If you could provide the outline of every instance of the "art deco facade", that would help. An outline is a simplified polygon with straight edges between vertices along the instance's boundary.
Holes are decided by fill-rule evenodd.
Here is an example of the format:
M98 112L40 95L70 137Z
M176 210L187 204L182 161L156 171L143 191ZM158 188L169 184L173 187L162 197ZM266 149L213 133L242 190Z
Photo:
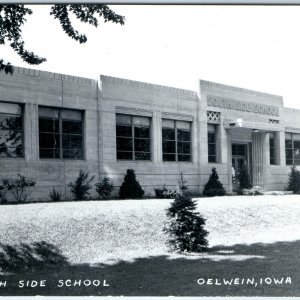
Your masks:
M212 166L216 168L227 191L236 190L236 182L232 182L232 174L238 172L243 164L248 167L253 185L258 185L267 190L285 190L287 183L288 175L291 165L300 165L300 111L283 107L283 97L250 90L199 80L198 91L192 91L100 75L99 81L30 69L16 68L13 76L0 73L0 178L13 177L18 173L37 179L37 185L32 198L46 200L52 186L61 191L65 197L70 197L68 183L75 179L80 169L90 172L98 180L106 176L111 178L115 186L120 186L127 168L131 168L135 170L139 180L148 195L153 195L155 187L165 186L172 188L176 185L182 172L190 189L197 193L201 192L208 179Z

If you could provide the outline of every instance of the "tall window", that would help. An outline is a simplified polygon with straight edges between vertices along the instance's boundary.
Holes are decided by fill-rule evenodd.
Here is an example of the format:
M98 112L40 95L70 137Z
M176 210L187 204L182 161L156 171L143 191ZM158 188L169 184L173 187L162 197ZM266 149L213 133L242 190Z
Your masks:
M215 163L217 162L217 155L216 138L216 126L218 125L212 124L207 124L208 136L208 162Z
M133 116L121 114L116 114L116 132L117 154L117 159L122 160L150 160L151 158L150 143L151 145L150 132L150 118L147 117Z
M286 164L289 165L300 165L300 134L290 133L286 133L285 135L285 139L286 159Z
M162 134L163 156L163 161L191 161L191 126L190 122L169 120L163 118L162 123Z
M9 158L24 157L23 127L22 110L21 105L8 103L0 102L0 158Z
M276 153L275 138L275 134L273 133L269 133L269 140L270 156L270 163L271 165L275 165L276 163Z
M58 109L43 107L39 107L39 136L40 158L75 159L83 159L83 154L82 113L81 111L65 109Z

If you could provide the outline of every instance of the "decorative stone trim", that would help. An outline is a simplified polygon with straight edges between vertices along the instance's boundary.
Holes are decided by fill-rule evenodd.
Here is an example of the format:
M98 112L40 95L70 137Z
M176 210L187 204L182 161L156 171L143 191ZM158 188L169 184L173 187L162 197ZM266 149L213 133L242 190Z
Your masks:
M283 102L283 97L278 95L275 95L267 93L255 91L253 90L236 87L222 84L208 81L204 80L200 80L200 85L202 86L219 88L223 90L233 91L238 92L250 94L256 96L261 96L263 97L281 100L282 104Z
M102 82L130 86L138 88L144 88L166 92L175 94L179 95L183 95L195 98L195 102L197 98L197 94L195 91L176 88L174 87L165 86L154 84L144 82L136 81L120 78L101 75L100 78Z
M240 123L235 120L230 120L226 119L225 121L224 119L223 125L225 129L242 128L252 129L253 130L272 131L282 131L283 127L281 125L277 124L267 123L257 122L243 121L242 119Z
M284 130L285 128L285 132L298 133L300 133L300 128L290 127L285 127Z
M207 123L215 124L219 124L220 122L220 112L211 111L207 111Z
M279 120L273 119L269 119L269 123L272 124L279 124Z
M116 106L115 109L116 113L128 114L132 115L136 115L147 116L152 117L153 115L153 111L145 109L129 107L120 106Z
M14 75L19 75L37 77L53 79L59 80L72 83L82 84L86 85L95 86L97 85L97 80L95 80L87 78L74 76L63 74L44 71L33 69L18 67L14 67Z
M162 112L162 118L171 119L187 121L192 121L194 120L194 116L184 114L176 113L166 112Z

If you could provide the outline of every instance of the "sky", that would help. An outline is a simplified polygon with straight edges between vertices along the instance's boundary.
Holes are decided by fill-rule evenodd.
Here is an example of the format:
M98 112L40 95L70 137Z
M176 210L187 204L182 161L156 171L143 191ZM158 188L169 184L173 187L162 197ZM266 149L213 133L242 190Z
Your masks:
M28 17L28 21L23 27L23 35L26 47L40 56L47 57L47 62L37 66L31 66L23 62L9 46L0 46L0 56L15 65L77 76L99 79L100 74L193 90L197 92L199 79L207 80L283 96L285 106L300 109L300 92L298 88L300 76L300 6L232 6L220 5L212 6L190 5L109 5L114 11L126 17L125 25L102 23L97 29L78 22L74 19L74 27L87 35L88 40L86 44L81 44L69 38L62 30L58 22L49 15L49 6L45 5L30 6L33 10L33 15Z

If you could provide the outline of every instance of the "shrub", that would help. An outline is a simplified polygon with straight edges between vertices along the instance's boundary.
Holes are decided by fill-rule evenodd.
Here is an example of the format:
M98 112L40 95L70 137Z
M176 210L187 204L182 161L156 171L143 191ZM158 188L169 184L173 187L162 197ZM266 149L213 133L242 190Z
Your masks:
M50 192L48 196L49 196L49 197L52 201L56 202L61 200L61 192L57 191L53 186L53 188Z
M300 189L300 173L296 168L294 164L291 168L291 172L289 174L288 182L288 186L287 190L292 191L294 192L292 193L297 193Z
M242 191L244 189L248 189L252 188L252 186L250 182L250 178L248 169L247 164L244 163L242 166L238 175L239 189L239 191Z
M215 196L224 196L226 193L222 183L220 182L219 177L217 173L216 168L212 168L212 172L207 183L205 184L203 192L203 195L210 197Z
M104 177L102 181L98 183L96 183L96 192L98 193L99 199L108 199L110 195L114 188L114 185L111 183L109 178L105 177Z
M6 198L7 188L5 185L6 184L1 184L0 187L0 204L5 203L7 202Z
M124 180L120 188L119 195L121 199L131 198L133 199L137 198L141 198L144 194L144 190L141 187L139 183L136 179L135 171L132 169L127 169L127 172L124 178Z
M92 185L91 184L95 177L96 176L92 176L90 179L88 171L87 173L82 170L80 170L79 174L75 181L68 184L68 185L70 188L70 190L73 195L75 200L83 200L87 199L87 195L91 194L88 191L92 189Z
M161 189L154 189L156 197L157 198L162 199L160 198L168 199L173 198L175 197L177 193L176 190L170 190L165 187L165 186Z
M255 186L249 189L245 189L241 190L241 194L244 195L249 196L264 195L265 193L265 192L262 188L258 186Z
M13 179L9 178L2 181L6 189L12 193L16 201L20 203L21 202L26 202L29 197L31 194L35 185L36 185L36 181L30 178L26 178L26 177L18 173L17 175L17 179Z
M167 209L167 215L168 219L169 219L164 228L164 232L166 232L169 237L168 242L171 249L180 252L202 252L206 250L208 246L208 242L206 238L208 232L204 229L205 221L206 221L196 210L196 202L188 195L187 190L183 191L182 191L176 195L175 200L171 203L171 207Z

